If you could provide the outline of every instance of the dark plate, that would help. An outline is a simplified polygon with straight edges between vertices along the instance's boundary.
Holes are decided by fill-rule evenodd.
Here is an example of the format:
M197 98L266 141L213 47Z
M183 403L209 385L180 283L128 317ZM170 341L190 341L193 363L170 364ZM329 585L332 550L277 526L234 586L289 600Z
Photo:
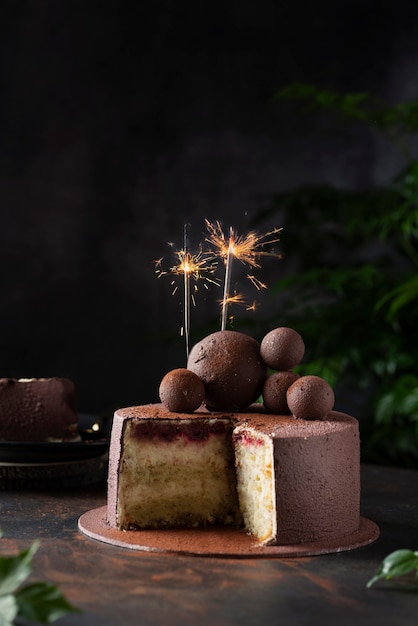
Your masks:
M70 442L40 442L18 441L0 441L0 463L16 464L25 463L32 464L70 462L98 457L106 452L109 444L105 421L93 415L79 413L79 434L82 441Z
M49 463L68 462L97 457L105 453L108 447L108 440L104 439L98 440L86 440L78 442L69 443L59 442L0 442L0 462L12 464L23 463Z

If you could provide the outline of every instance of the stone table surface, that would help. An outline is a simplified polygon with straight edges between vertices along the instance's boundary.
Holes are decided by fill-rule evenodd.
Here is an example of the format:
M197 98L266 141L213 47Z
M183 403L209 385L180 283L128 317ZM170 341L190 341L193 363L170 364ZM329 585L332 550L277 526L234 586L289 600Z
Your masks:
M35 539L40 539L40 548L33 559L33 578L56 583L73 604L82 609L82 613L63 617L57 624L84 626L98 624L102 626L131 625L231 625L250 626L275 624L308 625L366 626L416 625L418 621L418 584L409 578L378 582L368 590L366 585L387 553L400 548L418 549L418 471L362 465L362 515L378 523L381 533L379 539L370 545L355 550L313 557L244 559L188 556L144 552L113 546L87 537L78 530L78 519L84 512L106 504L106 486L104 482L70 489L0 491L0 527L3 532L0 553L10 554L29 545Z

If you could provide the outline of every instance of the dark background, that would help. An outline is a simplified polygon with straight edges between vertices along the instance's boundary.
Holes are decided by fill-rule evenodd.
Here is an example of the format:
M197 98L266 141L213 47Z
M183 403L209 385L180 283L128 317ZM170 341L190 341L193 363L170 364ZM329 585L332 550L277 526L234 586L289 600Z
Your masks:
M183 320L180 296L171 296L170 279L156 279L154 259L170 255L169 241L180 249L184 222L191 222L194 243L204 238L204 217L244 232L271 194L306 183L327 182L340 187L359 188L384 184L400 166L397 155L380 140L358 130L337 134L325 131L319 115L300 116L293 104L272 103L273 93L293 81L311 82L339 91L367 91L394 103L418 96L418 9L408 3L355 0L305 2L251 1L155 2L23 1L1 3L0 270L0 376L7 377L69 376L76 382L81 411L105 414L117 407L157 401L159 381L167 370L184 364L184 344L178 332ZM195 334L217 317L219 292L202 294L193 314ZM275 272L288 272L291 262L280 261Z

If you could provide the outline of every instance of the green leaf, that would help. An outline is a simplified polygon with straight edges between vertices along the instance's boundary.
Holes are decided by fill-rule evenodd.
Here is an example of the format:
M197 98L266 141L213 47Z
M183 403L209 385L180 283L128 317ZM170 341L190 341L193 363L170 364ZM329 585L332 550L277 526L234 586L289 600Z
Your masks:
M43 623L50 623L70 613L79 612L79 610L70 604L58 588L51 584L40 582L25 586L16 593L16 599L19 610L19 615L30 621L35 621Z
M50 623L69 613L80 611L73 607L57 587L48 583L38 582L21 587L31 572L31 564L33 556L38 548L39 542L35 541L30 547L11 557L0 557L0 626L13 626L15 618L19 616L24 618L30 622Z
M33 556L38 548L39 544L38 542L34 542L29 548L22 551L17 556L7 557L0 557L0 597L14 593L19 586L29 575L31 571L31 564Z
M413 275L412 277L407 279L397 287L386 294L377 302L375 307L376 311L389 303L388 319L393 319L398 313L400 309L410 303L418 300L418 275Z
M367 584L367 587L371 587L375 582L381 579L389 580L391 578L405 575L417 570L418 572L418 553L408 549L400 549L391 553L384 559L375 576L371 578Z
M14 596L11 594L0 597L0 626L12 626L14 622L15 617L17 616L18 610L17 604Z

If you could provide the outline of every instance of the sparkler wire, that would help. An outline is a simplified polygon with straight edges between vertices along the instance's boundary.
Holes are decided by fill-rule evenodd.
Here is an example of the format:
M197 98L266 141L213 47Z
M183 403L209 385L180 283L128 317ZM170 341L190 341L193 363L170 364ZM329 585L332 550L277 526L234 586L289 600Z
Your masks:
M224 290L222 302L222 306L221 329L222 331L226 329L227 320L228 312L228 305L230 297L230 287L232 272L232 264L234 255L233 252L233 231L231 227L230 232L230 238L225 264Z
M186 360L189 355L190 327L190 302L191 298L190 291L190 264L189 241L189 229L190 225L186 223L184 226L184 327L186 351Z

